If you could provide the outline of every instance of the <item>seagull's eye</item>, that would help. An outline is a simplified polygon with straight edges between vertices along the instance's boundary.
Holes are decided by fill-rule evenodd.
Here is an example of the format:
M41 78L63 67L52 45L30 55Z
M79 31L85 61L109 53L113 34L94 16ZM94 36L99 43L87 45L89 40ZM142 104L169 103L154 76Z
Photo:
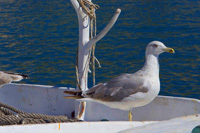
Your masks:
M159 46L155 44L154 43L153 47L156 48Z

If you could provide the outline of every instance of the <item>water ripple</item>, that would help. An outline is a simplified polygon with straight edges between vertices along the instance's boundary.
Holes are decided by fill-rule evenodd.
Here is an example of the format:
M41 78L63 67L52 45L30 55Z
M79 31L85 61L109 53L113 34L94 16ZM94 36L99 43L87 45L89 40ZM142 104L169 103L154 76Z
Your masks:
M200 90L199 88L200 84L200 44L199 33L200 25L200 2L196 0L191 1L187 0L176 0L172 1L166 0L162 1L144 0L125 0L127 1L113 0L110 1L102 0L95 3L102 7L96 11L97 17L98 33L104 28L117 8L121 8L122 12L117 22L111 30L102 40L98 42L96 50L96 56L101 63L102 68L97 68L96 78L97 82L105 82L111 78L120 74L134 72L141 68L144 62L144 53L147 43L154 40L159 40L165 43L167 46L172 47L177 51L174 55L165 53L160 56L160 66L161 90L160 94L165 95L190 97L199 98ZM30 74L31 79L22 81L22 83L41 84L61 86L69 86L76 87L75 66L75 59L78 40L78 26L77 15L70 2L65 0L49 1L45 0L41 1L27 0L29 1L19 0L0 0L0 36L1 70L8 71L13 71ZM92 86L91 75L89 73L89 86Z

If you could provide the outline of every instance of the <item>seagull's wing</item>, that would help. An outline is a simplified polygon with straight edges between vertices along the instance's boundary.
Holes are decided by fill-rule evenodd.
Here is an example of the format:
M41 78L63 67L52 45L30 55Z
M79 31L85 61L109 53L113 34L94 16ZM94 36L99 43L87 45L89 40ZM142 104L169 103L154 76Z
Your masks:
M19 81L23 79L27 79L29 77L27 75L19 74L18 73L4 72L0 71L0 86L2 86L6 84L11 83L13 81Z
M119 101L126 97L130 96L132 94L136 94L134 93L141 92L146 93L148 90L148 88L144 86L143 87L144 82L143 78L141 78L137 76L133 76L133 74L123 74L123 75L116 77L110 80L109 82L105 83L101 83L93 87L84 94L85 97L93 98L98 100L109 101Z

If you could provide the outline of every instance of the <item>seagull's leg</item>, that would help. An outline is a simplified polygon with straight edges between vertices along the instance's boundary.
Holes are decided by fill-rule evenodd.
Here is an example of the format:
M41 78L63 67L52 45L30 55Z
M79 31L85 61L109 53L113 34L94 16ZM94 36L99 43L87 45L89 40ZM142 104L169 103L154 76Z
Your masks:
M129 110L128 117L129 117L129 121L132 121L132 110Z

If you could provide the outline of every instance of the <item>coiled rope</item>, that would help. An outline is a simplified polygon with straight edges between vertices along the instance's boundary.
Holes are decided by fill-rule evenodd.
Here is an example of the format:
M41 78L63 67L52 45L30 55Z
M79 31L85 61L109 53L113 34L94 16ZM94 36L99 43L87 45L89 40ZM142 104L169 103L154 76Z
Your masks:
M67 116L56 116L48 115L33 113L27 113L25 112L8 105L1 102L0 103L0 125L6 125L23 124L33 124L50 123L54 123L71 122L79 122L79 120L77 119L68 119Z

